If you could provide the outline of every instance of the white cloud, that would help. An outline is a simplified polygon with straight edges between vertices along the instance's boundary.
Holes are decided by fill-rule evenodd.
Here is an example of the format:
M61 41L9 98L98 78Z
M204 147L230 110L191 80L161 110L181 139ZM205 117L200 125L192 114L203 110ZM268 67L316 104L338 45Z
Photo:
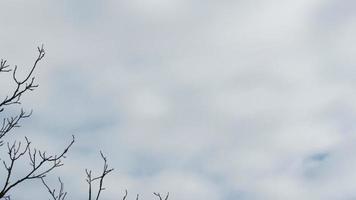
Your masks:
M2 23L0 55L9 59L10 63L26 67L35 56L34 47L41 42L45 43L48 55L37 71L41 87L23 100L29 101L23 106L35 109L35 114L17 134L30 136L41 146L56 149L62 144L55 141L76 133L78 138L65 167L58 172L66 180L71 179L67 187L74 197L79 197L86 189L81 170L86 167L100 167L97 151L103 148L117 172L107 179L107 199L114 199L128 187L131 194L140 193L149 199L151 191L170 192L173 199L346 199L354 197L355 161L353 157L355 132L354 57L353 36L356 31L354 15L348 10L355 5L350 1L229 1L189 1L133 0L135 1L69 2L50 3L41 1L1 2L0 22ZM317 158L321 155L326 155L322 160Z

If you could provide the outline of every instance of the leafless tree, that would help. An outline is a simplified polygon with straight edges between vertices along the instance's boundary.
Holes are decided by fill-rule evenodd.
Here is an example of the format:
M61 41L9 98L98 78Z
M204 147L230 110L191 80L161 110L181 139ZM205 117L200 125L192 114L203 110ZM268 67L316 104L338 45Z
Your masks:
M10 105L20 105L22 96L39 87L35 82L34 72L38 65L45 55L45 51L43 45L37 48L38 54L33 64L25 75L24 78L20 79L17 72L18 68L16 65L12 68L7 64L7 60L1 59L0 66L0 74L5 73L11 74L12 80L14 87L2 100L0 99L0 114L2 118L2 122L0 125L0 148L4 148L6 157L0 157L5 171L5 177L1 177L0 182L0 199L10 200L12 188L19 186L24 182L35 180L40 180L48 192L52 200L66 200L67 193L64 189L64 184L60 178L58 178L59 186L58 190L54 189L47 183L45 179L48 174L55 169L63 165L62 161L75 141L74 135L66 147L65 146L63 151L51 156L46 152L32 146L30 141L27 136L23 140L10 142L6 140L6 136L14 131L14 129L20 127L21 121L32 116L32 111L26 112L23 108L19 108L19 114L12 116L6 116L5 111ZM104 178L114 170L107 165L107 159L101 151L100 154L104 163L102 173L97 176L93 176L91 170L86 169L86 179L88 186L88 200L99 200L101 193L105 190L104 186ZM28 166L28 169L22 177L18 177L18 173L15 169L15 166ZM169 193L163 198L160 193L152 193L160 200L168 200ZM93 182L97 182L97 190L93 190ZM126 189L123 200L126 200L128 193ZM139 195L136 195L136 200L139 200ZM25 163L22 159L28 159ZM29 161L30 166L26 165Z

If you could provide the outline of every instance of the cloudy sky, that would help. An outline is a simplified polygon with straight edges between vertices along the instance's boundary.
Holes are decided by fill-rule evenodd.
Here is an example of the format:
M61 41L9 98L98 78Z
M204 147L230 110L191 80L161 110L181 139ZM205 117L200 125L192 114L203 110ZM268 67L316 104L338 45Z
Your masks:
M37 55L36 47L43 43L48 54L35 72L40 88L24 97L22 107L34 110L33 116L24 122L22 128L16 130L17 139L27 135L37 146L50 152L60 151L70 140L72 134L76 135L76 143L70 151L63 167L48 177L48 181L55 181L57 176L61 176L69 193L68 199L86 199L85 167L99 173L102 165L99 150L104 152L115 171L106 179L103 200L120 199L127 187L131 200L139 192L143 199L153 199L152 192L171 193L171 200L299 200L303 199L342 200L356 199L356 44L356 2L351 0L218 0L68 0L56 1L34 0L1 0L0 5L0 57L8 59L9 65L17 65L24 74ZM15 189L13 196L15 200L48 199L48 195L39 182L32 182ZM1 89L10 87L2 81Z

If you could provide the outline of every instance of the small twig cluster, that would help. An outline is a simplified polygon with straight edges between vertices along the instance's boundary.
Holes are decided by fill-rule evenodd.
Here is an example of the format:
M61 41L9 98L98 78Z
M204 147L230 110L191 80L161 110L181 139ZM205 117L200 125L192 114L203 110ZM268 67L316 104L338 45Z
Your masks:
M161 194L159 193L154 192L153 194L159 199L157 200L163 200L163 198ZM125 189L125 193L122 199L122 200L126 200L128 196L128 191L126 190ZM169 196L169 194L168 192L164 198L164 200L168 200ZM139 200L139 193L138 195L137 193L136 198L135 200Z
M58 178L59 184L60 182L60 187L58 193L59 194L57 194L55 189L51 189L45 181L43 176L41 179L41 180L44 186L45 186L53 200L65 200L67 193L68 192L64 192L64 184L58 176Z
M105 190L104 186L103 188L103 183L105 176L114 170L113 168L108 168L107 159L103 154L101 151L100 154L104 162L103 170L101 174L100 175L96 177L92 177L92 171L87 169L85 170L87 178L86 179L86 180L88 184L88 200L92 200L93 195L92 192L92 186L93 182L98 181L99 181L98 190L97 189L95 200L99 200L100 195L103 190Z
M19 127L20 127L19 123L22 119L30 117L32 113L32 110L30 113L26 113L22 108L19 115L16 116L3 118L3 121L0 130L0 146L2 146L4 142L1 139L14 128Z
M0 198L6 195L12 188L21 183L27 180L36 179L42 179L50 172L54 169L63 165L61 158L65 158L65 155L74 142L74 135L72 140L62 153L58 155L48 155L45 151L43 152L35 148L31 148L31 143L26 136L25 138L26 142L23 146L21 142L7 143L8 154L10 162L3 161L3 164L6 170L7 174L5 180L4 186L0 192ZM10 180L13 174L15 164L19 159L27 154L30 163L31 169L23 177L13 181Z
M158 200L163 200L163 198L160 193L152 193L160 199ZM169 193L167 193L167 194L164 199L164 200L168 200L169 196Z
M42 44L42 46L37 48L38 52L38 56L35 61L29 73L28 72L24 79L20 80L17 77L17 68L19 67L15 66L15 67L12 74L13 81L15 82L16 86L14 90L11 95L6 96L4 100L0 103L0 113L4 110L3 106L5 106L13 104L20 104L20 99L23 94L28 91L33 91L39 85L35 84L34 85L35 78L33 75L33 73L38 63L43 59L45 55L45 51ZM6 64L7 60L1 60L0 65L0 72L10 72L9 65Z

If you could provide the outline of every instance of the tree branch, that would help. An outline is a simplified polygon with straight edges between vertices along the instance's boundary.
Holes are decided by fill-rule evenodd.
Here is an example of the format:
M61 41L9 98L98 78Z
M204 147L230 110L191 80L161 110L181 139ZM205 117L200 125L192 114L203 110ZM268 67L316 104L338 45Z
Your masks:
M103 190L105 190L104 186L103 188L103 183L105 176L114 170L113 168L108 168L107 160L106 158L100 150L100 154L104 162L104 166L101 175L94 178L92 177L91 170L85 170L87 176L86 180L88 184L88 200L92 200L92 183L96 181L99 181L98 189L95 200L99 200L100 195Z
M56 194L56 190L54 189L52 190L45 181L43 176L41 179L41 180L43 184L46 188L50 194L53 200L65 200L67 193L68 192L64 192L64 184L58 176L58 178L59 184L60 182L60 187L58 193L59 194Z
M10 163L2 162L7 172L6 180L2 189L0 192L0 198L4 197L12 188L25 181L33 179L41 179L54 169L63 165L60 159L64 158L69 149L73 144L75 140L74 136L72 136L72 140L63 151L61 154L48 156L45 152L38 151L36 148L31 148L31 143L26 136L25 138L26 142L26 146L21 151L21 146L22 146L21 142L16 142L16 141L12 144L7 143L9 159L10 159ZM18 160L26 154L27 153L31 168L23 177L12 182L10 180L13 173L13 169L16 162Z
M38 53L38 55L33 65L30 70L27 74L24 79L20 80L16 77L17 73L17 67L16 65L13 71L12 76L12 77L15 83L16 83L16 87L13 92L10 96L6 96L4 100L0 103L0 111L1 113L4 109L4 105L5 106L13 104L20 104L20 99L21 97L25 92L34 90L34 89L39 86L34 84L35 77L32 76L33 73L38 63L42 60L45 55L45 51L42 44L42 46L41 47L37 47ZM0 65L0 72L8 72L11 70L7 68L10 66L6 64L6 60L1 60Z

